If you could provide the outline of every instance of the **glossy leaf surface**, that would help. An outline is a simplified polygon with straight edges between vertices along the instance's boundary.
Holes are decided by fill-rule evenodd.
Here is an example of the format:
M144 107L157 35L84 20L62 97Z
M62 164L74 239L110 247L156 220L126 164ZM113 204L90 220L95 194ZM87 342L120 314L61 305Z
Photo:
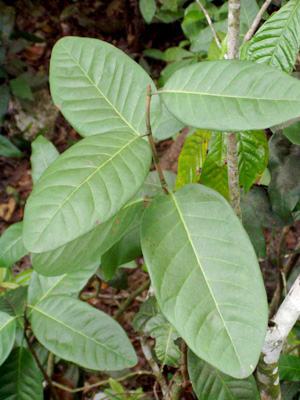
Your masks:
M232 400L236 399L241 400L256 400L260 399L257 387L253 376L243 380L231 378L232 377L221 372L196 356L192 351L188 351L188 369L193 388L199 400Z
M99 266L99 262L94 263L73 272L59 276L53 277L47 277L40 275L35 271L33 273L31 277L28 289L28 304L33 306L44 299L50 295L56 295L65 294L72 295L80 291L85 285L90 277L95 273Z
M284 127L282 132L293 144L300 145L300 121L296 121L296 122L285 128Z
M36 363L31 353L24 347L14 348L4 364L0 368L0 399L5 400L15 399L22 400L43 400L43 376Z
M58 158L59 154L58 150L55 147L51 142L41 135L32 142L32 151L30 160L31 162L31 174L34 185L35 185L40 177L43 173L54 160Z
M265 135L263 131L248 131L244 132L238 132L238 152L239 174L239 184L244 187L245 192L246 194L252 185L259 177L267 166L269 155L268 147L268 143Z
M287 4L269 18L256 33L253 38L249 47L248 58L256 63L263 64L282 70L288 73L292 72L298 54L300 42L300 4L298 0L290 0Z
M279 361L279 375L281 380L298 382L300 379L300 361L299 357L293 355L285 354L281 354Z
M114 217L102 224L100 224L86 234L52 251L41 253L37 253L31 254L31 259L33 267L39 274L49 276L57 276L77 270L88 263L92 263L100 260L100 256L104 253L122 237L132 222L135 216L142 206L142 202L137 202L127 206ZM83 252L82 248L88 248L89 252Z
M0 365L3 364L3 363L8 356L9 355L14 343L15 338L16 322L16 318L2 311L0 311Z
M106 314L81 301L65 296L61 296L57 295L48 297L39 303L33 308L32 317L32 330L39 341L52 352L66 360L71 361L85 368L95 370L122 370L134 366L137 362L137 358L133 348L126 334L118 323Z
M112 279L118 267L131 261L139 257L142 253L140 241L140 228L143 211L141 208L136 215L134 220L128 229L123 237L113 246L105 253L101 257L101 266L104 273L105 280Z
M209 147L209 151L206 157L202 170L200 179L201 183L215 190L221 194L225 198L229 200L228 178L227 165L227 158L226 135L221 132L212 132Z
M150 83L154 91L155 86L145 70L120 50L108 43L95 39L72 37L64 37L57 42L53 49L50 66L50 85L52 97L55 104L60 107L62 113L75 129L83 136L88 136L109 131L128 131L137 135L145 133L145 126L144 111L147 87ZM161 108L158 96L150 105L154 116L156 112L161 113Z
M185 184L196 183L200 180L200 176L201 170L203 166L211 135L211 131L196 130L194 133L187 138L178 159L178 173L175 187L177 191L177 189Z
M291 143L282 133L278 132L273 135L269 141L270 157L269 164L269 168L271 175L271 180L268 189L273 211L281 217L287 219L299 200L300 194L300 165L299 161L300 153L300 147Z
M23 222L18 222L8 227L4 232L0 238L0 267L9 267L18 261L28 253L23 244L23 239L22 235L23 227Z
M115 133L111 132L86 138L70 148L54 162L50 166L36 185L26 204L24 219L24 244L29 251L38 253L53 250L89 232L97 225L106 221L116 214L137 192L147 176L151 161L151 152L150 147L146 141L130 133L121 132Z
M162 97L169 111L178 119L186 124L197 128L224 131L238 131L264 129L279 123L300 116L300 82L281 71L276 71L272 68L245 61L233 60L220 60L199 63L179 70L173 74L166 84L162 93Z
M257 362L265 336L267 321L267 306L265 290L254 250L248 237L227 201L216 192L202 185L190 184L182 187L174 195L158 196L146 208L142 222L141 235L143 253L157 299L162 312L191 349L200 357L225 373L238 378L249 376L253 371Z

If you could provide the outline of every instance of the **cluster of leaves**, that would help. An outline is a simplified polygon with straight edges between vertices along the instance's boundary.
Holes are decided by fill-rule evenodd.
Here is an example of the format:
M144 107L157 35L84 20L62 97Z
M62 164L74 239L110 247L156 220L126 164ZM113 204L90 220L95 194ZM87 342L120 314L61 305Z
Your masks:
M58 356L88 369L104 370L121 370L136 365L137 357L124 331L111 317L72 297L98 269L100 262L104 279L111 279L119 266L143 253L156 298L149 298L134 321L135 329L156 338L156 357L162 364L177 366L180 358L177 338L182 338L188 346L188 367L195 393L199 399L221 399L225 389L234 398L257 399L259 395L252 374L258 360L267 327L267 301L256 253L264 257L265 247L262 226L283 226L292 222L299 208L300 189L297 158L298 152L297 124L275 132L268 145L262 130L299 116L300 102L300 82L288 75L299 51L299 35L296 44L289 39L291 21L300 26L299 2L292 0L261 28L243 51L252 61L217 60L182 66L169 77L160 96L152 95L151 116L154 137L160 139L187 125L195 128L181 153L178 178L168 174L168 196L160 193L157 179L150 173L151 151L145 136L144 104L148 85L155 91L155 85L143 69L118 49L99 40L67 37L60 40L53 49L50 72L51 91L54 102L83 139L60 156L50 143L41 137L34 142L32 157L34 189L27 202L23 222L11 226L0 239L2 249L0 267L7 268L29 252L34 270L27 285L6 293L0 301L1 379L0 392L3 396L20 395L29 386L31 399L41 399L42 379L24 341L29 322L38 343ZM253 244L227 201L226 141L223 131L238 131L240 180L244 193L242 204L244 224ZM284 378L294 360L285 355L280 366ZM265 65L257 65L255 56L265 48L272 58L266 57ZM263 29L272 29L274 24L281 35L261 35ZM32 380L27 364L33 365L37 387L27 383ZM269 188L252 184L264 179ZM265 173L269 157L270 184ZM244 15L248 7L252 2L242 2ZM12 386L11 382L16 379L23 384ZM185 14L193 19L195 9ZM147 207L143 209L145 196L149 197ZM274 69L272 59L281 60ZM187 25L201 23L202 19L197 19ZM247 21L248 28L254 18L254 14ZM281 51L290 47L294 51Z

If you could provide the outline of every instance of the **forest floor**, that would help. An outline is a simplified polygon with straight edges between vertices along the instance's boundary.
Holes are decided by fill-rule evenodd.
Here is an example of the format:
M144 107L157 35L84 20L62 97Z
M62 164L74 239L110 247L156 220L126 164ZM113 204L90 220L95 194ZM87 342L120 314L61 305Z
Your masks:
M138 1L127 0L97 1L82 1L60 0L47 2L41 1L18 0L8 3L16 9L16 30L29 32L44 39L43 43L30 44L20 52L8 56L14 59L21 60L34 75L48 75L50 58L52 47L59 38L67 35L97 38L113 44L131 56L148 70L154 80L158 78L161 69L166 65L159 60L150 62L143 57L142 51L147 48L166 49L177 44L184 39L179 23L165 24L155 23L148 26L144 23L138 9ZM30 143L35 137L36 133L28 129L23 133L19 122L20 106L16 101L11 101L2 133L12 139L18 139L22 146L24 158L0 157L0 235L9 225L22 220L25 203L33 187L30 166ZM48 115L46 137L52 141L61 153L81 138L57 110L53 108L49 94L49 89L47 85L41 91L35 93L36 99L33 105L38 115L41 102L41 113ZM148 279L148 274L139 268L127 270L128 288L122 290L109 286L102 282L101 287L96 296L86 301L110 315L114 315L124 300ZM277 282L276 251L281 230L265 230L268 247L268 256L261 264L268 294L273 292ZM90 372L83 375L68 364L59 363L56 367L53 379L68 387L86 386L96 383L106 376ZM146 292L140 294L122 316L121 322L138 354L140 362L134 370L150 370L141 350L137 333L133 330L131 322L145 298ZM175 141L171 139L157 143L158 151L162 161L163 169L177 172L177 159L183 145L187 131L186 129L177 136ZM145 393L149 393L148 398L154 398L153 391L154 379L150 374L131 379L124 384L127 389L142 387ZM287 237L287 250L293 249L299 238L300 227L297 223L290 231ZM30 260L27 256L13 267L16 274L30 267ZM92 398L98 389L86 390L76 395L77 400ZM95 292L95 280L91 279L83 292L83 297ZM72 399L72 395L64 391L59 393L60 399ZM194 398L188 388L184 395L185 400ZM135 261L139 267L144 261L140 259ZM165 373L172 372L171 368L165 368Z

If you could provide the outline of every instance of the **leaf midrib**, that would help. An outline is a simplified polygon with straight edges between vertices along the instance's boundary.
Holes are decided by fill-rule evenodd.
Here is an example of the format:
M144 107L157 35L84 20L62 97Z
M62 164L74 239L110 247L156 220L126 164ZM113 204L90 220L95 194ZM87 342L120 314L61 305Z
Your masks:
M169 89L165 90L159 91L159 94L171 93L182 94L186 94L204 96L216 97L233 99L234 100L240 100L238 99L245 100L266 101L273 102L277 103L282 101L287 102L300 102L299 98L295 99L276 98L254 97L250 97L234 95L227 95L215 93L202 92L196 91L190 91L174 90L170 90Z
M185 221L178 204L174 195L171 191L170 194L171 195L174 202L175 206L183 225L185 230L191 246L200 268L203 276L212 298L218 312L231 343L241 368L242 368L242 364L239 356L237 352L228 329L218 305L215 299L211 288L205 274L198 256L188 229L186 225Z
M88 80L92 85L106 101L109 105L130 129L138 136L141 134L128 122L109 99L104 94L96 84L92 80L79 63L71 54L66 47L62 44L62 46L66 52L78 67L82 72L83 74Z
M117 356L122 358L124 361L129 360L124 357L124 356L110 348L106 346L102 343L97 341L90 337L75 329L74 329L68 325L65 324L61 321L57 319L46 313L37 307L28 305L28 307L32 308L33 310L38 312L48 318L54 321L58 324L70 330L76 334L83 337L85 340L94 342L97 346L99 345L105 349L109 352L113 353Z

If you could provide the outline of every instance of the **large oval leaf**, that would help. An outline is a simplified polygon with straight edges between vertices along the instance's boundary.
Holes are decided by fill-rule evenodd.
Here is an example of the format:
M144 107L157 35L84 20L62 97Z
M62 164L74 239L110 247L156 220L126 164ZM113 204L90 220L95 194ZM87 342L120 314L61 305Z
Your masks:
M16 318L4 312L0 311L0 365L3 363L8 356L13 346L15 338L16 322Z
M53 49L50 66L50 85L52 97L55 104L60 107L62 113L77 131L83 136L88 136L113 130L129 131L138 135L145 132L145 120L144 113L146 94L146 88L150 84L155 91L154 83L144 69L119 49L105 42L95 39L72 37L65 37L58 41ZM161 106L158 98L151 103L152 117L161 113Z
M39 342L41 343L52 352L64 359L71 361L87 369L100 370L122 370L129 367L133 367L137 362L137 357L133 348L126 334L119 324L106 314L81 301L69 297L56 295L48 297L33 307L32 316L32 329Z
M88 265L73 272L59 276L53 277L47 277L40 275L35 271L33 273L31 277L28 289L28 299L27 303L30 305L34 305L50 295L58 294L65 294L72 295L80 291L85 285L90 277L95 273L99 266L99 262L95 262L95 263Z
M87 233L97 225L106 221L114 215L135 195L147 176L151 162L151 152L150 147L146 141L130 133L120 132L116 133L110 132L105 134L88 137L69 149L49 166L35 187L26 204L24 219L24 244L29 251L38 253L53 250Z
M249 376L254 370L264 341L267 325L267 301L260 270L254 250L249 239L240 222L226 200L212 189L196 184L182 186L174 195L157 196L145 210L141 230L142 248L146 263L161 310L195 354L222 371L237 378Z
M288 73L292 72L298 55L300 42L300 5L299 0L291 0L277 12L272 15L260 28L252 39L248 52L248 59L260 64L264 64L284 71Z
M109 220L99 225L84 235L52 251L41 253L31 253L31 261L34 268L39 274L49 276L56 276L71 272L79 269L84 265L100 260L100 256L104 253L120 239L129 227L134 218L135 214L139 211L143 203L139 201L125 207L115 216ZM82 249L88 249L88 251L82 251Z
M162 98L170 112L178 119L186 124L197 128L224 131L238 131L267 128L282 122L300 116L300 82L294 78L290 77L285 73L266 66L257 65L248 61L230 60L220 60L218 61L202 62L179 70L173 74L166 84L162 94Z
M23 222L18 222L8 227L2 235L0 239L0 267L9 267L18 261L24 256L28 253L23 244L22 229L23 231Z
M196 356L192 351L188 351L188 369L194 391L196 393L198 400L256 400L260 399L259 394L255 380L253 376L242 380L233 378L221 372Z
M25 347L20 347L13 350L4 364L0 368L0 398L3 400L17 399L18 400L43 400L43 376L36 363L31 353Z

